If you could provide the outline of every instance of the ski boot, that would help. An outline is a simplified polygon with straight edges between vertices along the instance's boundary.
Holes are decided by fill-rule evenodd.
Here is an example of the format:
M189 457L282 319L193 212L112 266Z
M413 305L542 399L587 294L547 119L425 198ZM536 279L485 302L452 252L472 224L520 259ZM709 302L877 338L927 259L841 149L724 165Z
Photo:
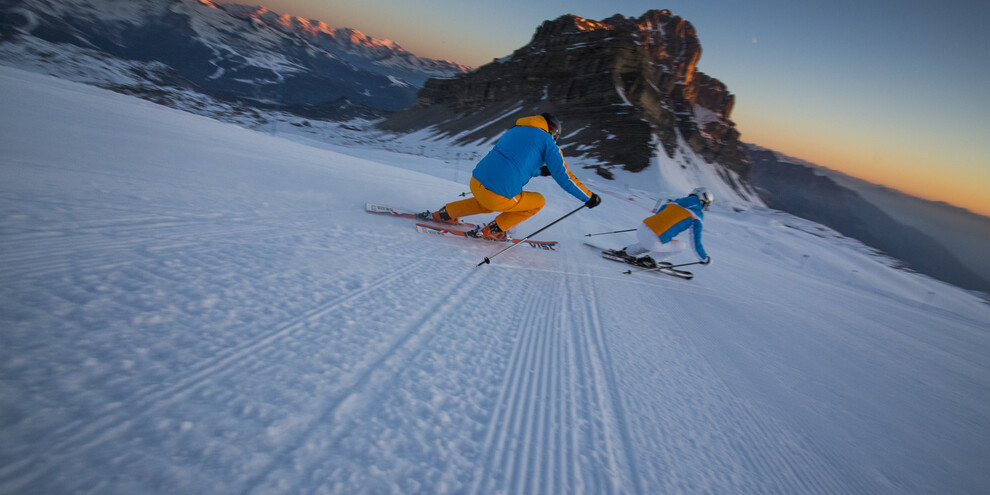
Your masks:
M417 219L425 220L434 222L454 225L458 225L460 223L459 219L450 217L446 210L445 206L439 210L432 212L428 211L416 214Z
M672 266L672 264L668 262L664 261L656 261L649 255L634 259L636 264L645 268L655 269L658 268L664 268Z
M635 264L642 267L647 268L657 268L657 263L652 257L647 255L647 256L640 257L635 259Z
M508 241L508 235L499 227L494 220L482 228L477 228L471 231L465 232L465 235L471 237L488 239L490 240L503 242Z
M606 250L602 252L614 257L621 258L625 262L631 264L636 264L636 257L629 255L624 248L617 250Z

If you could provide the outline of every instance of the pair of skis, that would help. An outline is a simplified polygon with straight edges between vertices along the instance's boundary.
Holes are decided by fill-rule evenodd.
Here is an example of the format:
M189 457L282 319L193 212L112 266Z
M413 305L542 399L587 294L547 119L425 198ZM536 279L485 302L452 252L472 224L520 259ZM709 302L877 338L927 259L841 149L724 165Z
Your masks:
M427 223L428 221L418 217L416 213L408 210L388 206L366 203L366 211L369 213L417 220L416 227L418 232L436 235L466 238L475 238L466 234L479 227L473 223L461 222L456 225L450 224ZM558 242L526 239L522 240L509 238L505 241L494 241L490 239L484 239L494 242L518 243L522 242L533 248L544 250L555 250Z
M603 258L614 261L620 262L638 268L626 270L622 273L629 274L643 272L654 272L689 280L693 278L693 273L685 270L676 268L683 265L674 265L665 262L661 262L656 265L651 267L638 263L637 259L619 255L613 250L600 247L586 242L585 245L600 251ZM689 262L687 265L694 264Z

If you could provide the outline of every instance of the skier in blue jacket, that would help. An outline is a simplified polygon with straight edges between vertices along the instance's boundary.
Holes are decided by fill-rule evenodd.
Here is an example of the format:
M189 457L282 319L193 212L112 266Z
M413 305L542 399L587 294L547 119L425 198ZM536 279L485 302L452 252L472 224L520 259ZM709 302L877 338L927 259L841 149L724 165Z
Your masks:
M664 264L664 260L686 249L686 243L674 238L682 232L690 230L694 251L703 265L712 262L702 245L703 216L713 201L713 196L704 186L693 190L688 196L677 199L664 205L653 215L643 220L637 229L638 242L617 251L611 250L607 253L624 258L627 262L654 269L659 264ZM653 252L657 254L658 260L646 254Z
M600 203L600 197L586 188L570 171L556 142L561 130L560 121L550 114L544 114L517 119L516 126L506 131L493 148L478 164L473 171L470 186L473 197L449 203L436 211L417 214L421 218L439 222L457 224L460 217L493 212L501 212L493 221L468 233L470 236L502 241L507 240L507 230L536 214L545 204L544 197L538 192L523 191L523 187L535 176L550 176L566 191L592 209Z

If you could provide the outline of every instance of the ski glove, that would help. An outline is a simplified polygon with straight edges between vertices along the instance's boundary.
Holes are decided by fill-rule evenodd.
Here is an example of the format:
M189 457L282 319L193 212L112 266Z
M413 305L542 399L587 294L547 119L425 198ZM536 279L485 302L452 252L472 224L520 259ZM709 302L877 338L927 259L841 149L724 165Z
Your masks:
M542 166L540 170L540 175L543 176L550 176L552 175L550 171L547 166Z
M599 205L601 201L601 200L600 196L595 193L592 193L592 195L590 199L585 203L585 206L590 209L595 207Z
M711 257L709 256L707 256L704 260L700 261L700 264L705 265L707 265L711 263Z

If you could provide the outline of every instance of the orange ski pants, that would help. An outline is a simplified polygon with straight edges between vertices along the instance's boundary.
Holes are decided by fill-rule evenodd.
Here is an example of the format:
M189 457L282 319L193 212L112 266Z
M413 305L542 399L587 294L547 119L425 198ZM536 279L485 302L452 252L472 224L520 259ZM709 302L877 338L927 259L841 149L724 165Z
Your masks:
M524 191L518 195L511 198L502 196L488 190L476 179L472 177L470 187L473 197L446 204L446 212L453 218L485 213L503 212L494 219L499 227L506 231L531 217L541 210L545 203L543 195L539 193Z

